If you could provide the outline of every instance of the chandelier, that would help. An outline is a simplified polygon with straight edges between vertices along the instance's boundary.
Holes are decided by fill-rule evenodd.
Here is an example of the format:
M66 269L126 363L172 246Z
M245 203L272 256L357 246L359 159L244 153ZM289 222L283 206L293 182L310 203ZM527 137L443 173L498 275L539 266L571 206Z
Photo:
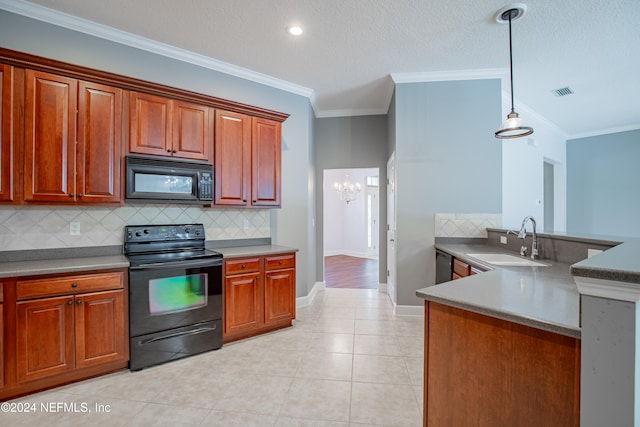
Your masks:
M334 188L336 192L339 199L346 202L348 204L352 201L356 199L357 195L360 191L361 187L359 183L352 184L349 179L349 175L347 174L343 183L335 183Z

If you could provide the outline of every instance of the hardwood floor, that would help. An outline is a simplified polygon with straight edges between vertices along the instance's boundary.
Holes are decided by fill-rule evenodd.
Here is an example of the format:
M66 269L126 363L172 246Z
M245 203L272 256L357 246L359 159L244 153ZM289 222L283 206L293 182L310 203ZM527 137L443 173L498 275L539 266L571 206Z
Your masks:
M374 259L354 257L342 255L324 257L325 263L325 286L328 288L344 288L367 289L377 289L379 282L378 260Z

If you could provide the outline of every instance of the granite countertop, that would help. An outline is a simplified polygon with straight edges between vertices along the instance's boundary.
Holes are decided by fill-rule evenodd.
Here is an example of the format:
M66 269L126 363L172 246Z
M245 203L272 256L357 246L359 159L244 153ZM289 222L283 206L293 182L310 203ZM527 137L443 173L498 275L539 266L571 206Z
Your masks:
M57 259L31 260L26 261L0 262L0 278L52 274L81 272L95 270L102 270L116 268L129 268L129 260L123 255L108 255L106 256L78 257Z
M579 294L570 271L570 265L546 260L539 260L550 266L544 267L516 267L498 266L487 264L466 255L468 253L513 253L493 246L458 244L436 244L435 247L465 261L491 269L483 273L425 288L416 291L416 295L427 300L437 302L482 314L556 333L577 338L581 336L579 321Z
M299 250L297 249L285 246L267 244L267 245L242 246L234 247L217 247L212 249L222 254L224 259L263 255L269 255L296 252Z

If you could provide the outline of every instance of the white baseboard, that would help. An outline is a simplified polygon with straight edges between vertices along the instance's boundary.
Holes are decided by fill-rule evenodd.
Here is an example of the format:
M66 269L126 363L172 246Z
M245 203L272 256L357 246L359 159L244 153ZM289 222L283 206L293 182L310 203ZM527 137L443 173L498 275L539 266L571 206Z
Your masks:
M378 286L378 291L381 293L387 293L388 287L387 288L387 283L379 283Z
M424 317L424 305L415 306L411 305L394 305L394 315L399 316L413 316Z
M316 282L312 288L308 295L296 298L296 307L302 307L310 305L313 301L318 292L325 289L325 282Z

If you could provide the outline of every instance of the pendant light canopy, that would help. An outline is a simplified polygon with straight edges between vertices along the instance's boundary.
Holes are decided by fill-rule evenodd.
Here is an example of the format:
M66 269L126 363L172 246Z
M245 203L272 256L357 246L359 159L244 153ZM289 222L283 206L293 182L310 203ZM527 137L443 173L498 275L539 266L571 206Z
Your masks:
M521 3L517 3L500 10L496 16L497 22L502 23L508 22L509 28L509 47L510 69L511 108L511 110L506 119L495 133L495 138L506 139L517 138L529 135L533 133L533 128L527 126L522 118L515 112L514 105L513 74L512 32L511 27L512 21L522 16L528 7Z

